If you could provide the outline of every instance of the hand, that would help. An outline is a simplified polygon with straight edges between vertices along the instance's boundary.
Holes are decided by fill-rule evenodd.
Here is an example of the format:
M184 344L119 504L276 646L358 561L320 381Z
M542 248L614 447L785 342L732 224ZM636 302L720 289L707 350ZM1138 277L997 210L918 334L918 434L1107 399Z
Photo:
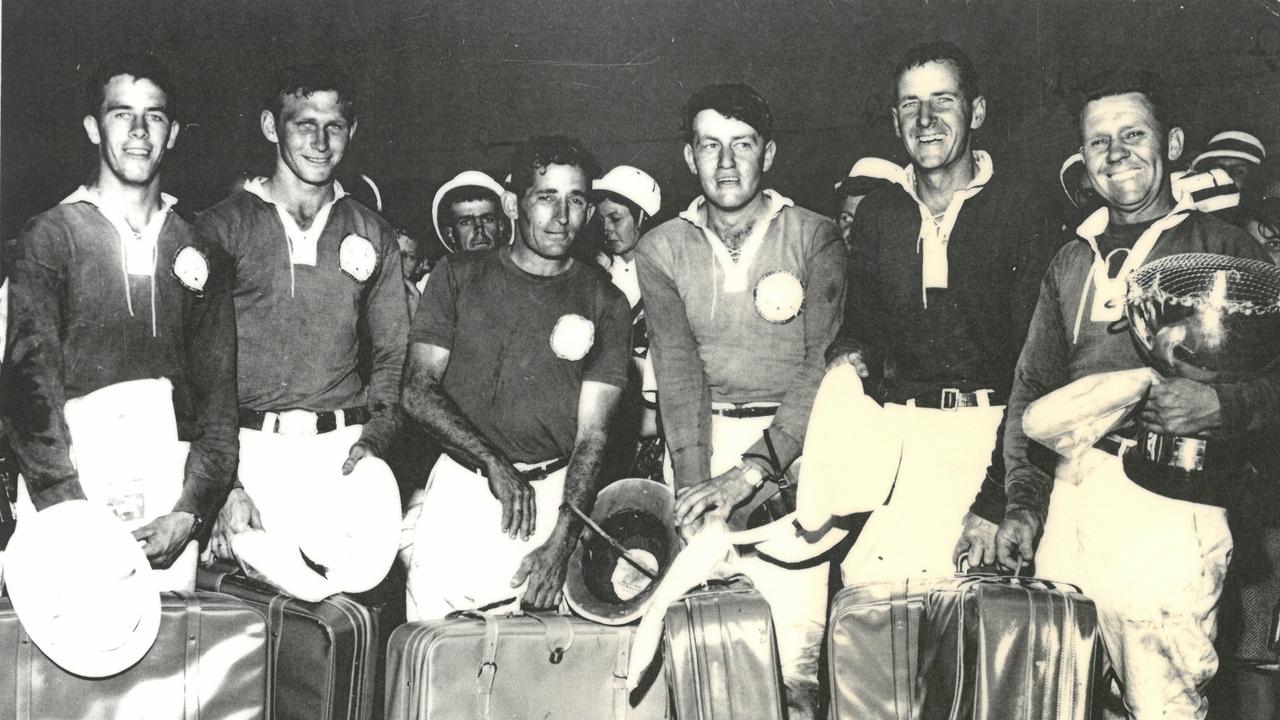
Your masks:
M141 542L144 552L154 568L163 569L169 568L182 552L191 539L195 526L195 517L191 512L180 511L166 514L156 518L145 525L133 531L133 537Z
M256 506L243 488L233 488L229 494L213 525L210 538L209 549L213 557L229 560L236 560L231 548L231 538L236 534L250 530L262 530L263 526L261 518Z
M503 459L489 464L487 471L489 490L502 506L501 531L511 537L526 540L534 533L536 526L536 510L534 490L528 481L523 478L510 463Z
M697 486L681 488L677 493L675 509L676 524L692 531L707 520L714 519L725 521L734 508L751 497L756 489L747 481L739 468L735 467L728 471Z
M354 469L357 463L362 459L366 457L377 457L377 454L369 443L361 440L351 446L348 457L342 467L342 475L349 475Z
M961 559L967 556L969 566L990 565L996 561L996 550L995 539L999 526L969 511L965 516L962 525L962 533L956 544L953 554L953 563L959 568Z
M1215 429L1221 425L1221 407L1217 393L1211 386L1184 378L1169 378L1152 385L1138 417L1149 431L1169 435L1196 435Z
M842 364L847 363L853 365L859 377L865 379L870 377L869 369L860 351L851 351L833 357L826 367L827 372Z
M996 558L1000 565L1007 569L1016 571L1021 565L1031 562L1034 558L1034 542L1041 529L1039 520L1030 511L1023 509L1015 509L1007 512L1004 520L1000 525L995 537Z
M567 540L560 536L554 535L548 541L525 556L510 583L512 588L517 588L528 580L528 585L524 592L522 604L535 609L552 608L558 606L561 600L566 571L567 561L571 553L573 542L572 536Z

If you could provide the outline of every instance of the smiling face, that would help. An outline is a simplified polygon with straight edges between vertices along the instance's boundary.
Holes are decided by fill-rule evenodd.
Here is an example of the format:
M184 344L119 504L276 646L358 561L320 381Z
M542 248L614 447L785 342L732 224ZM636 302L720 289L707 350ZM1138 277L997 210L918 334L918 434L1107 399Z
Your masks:
M262 112L261 121L263 135L278 146L276 175L286 170L302 182L313 185L324 185L330 181L357 126L345 117L342 111L341 97L335 91L317 91L307 95L290 94L284 98L279 118L269 111Z
M137 186L147 186L156 180L164 154L175 145L179 127L167 114L167 95L150 80L136 78L130 75L118 75L111 78L104 88L103 102L97 116L85 116L83 123L90 141L99 148L99 182L109 177L122 184Z
M898 80L896 104L892 112L895 123L895 133L901 139L914 164L924 170L946 169L964 158L970 151L971 131L980 127L985 119L985 98L966 98L962 90L959 68L951 61L931 61L905 71Z
M687 167L697 176L704 195L711 204L722 210L730 211L744 208L760 194L763 176L771 167L777 149L773 141L765 142L756 130L743 121L727 117L714 110L708 109L697 113L692 124L693 138L692 145L686 144L684 150Z
M1180 127L1171 129L1165 138L1152 105L1143 94L1133 92L1101 97L1086 104L1081 113L1082 152L1090 183L1108 205L1119 214L1121 223L1132 224L1160 217L1172 207L1173 200L1167 184L1165 160L1177 160L1182 151L1183 137Z
M504 211L516 222L519 239L513 253L534 255L545 260L561 260L567 258L569 247L593 211L587 197L591 182L586 172L576 165L552 164L533 174L533 183L518 200L510 192L503 196Z

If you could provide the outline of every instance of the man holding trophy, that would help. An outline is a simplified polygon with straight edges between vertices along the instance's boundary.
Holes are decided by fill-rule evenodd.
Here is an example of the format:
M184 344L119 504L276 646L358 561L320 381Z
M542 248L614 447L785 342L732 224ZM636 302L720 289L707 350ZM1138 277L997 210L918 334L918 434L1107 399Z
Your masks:
M1260 247L1242 232L1173 197L1168 166L1183 153L1183 131L1172 123L1150 76L1133 72L1114 74L1084 96L1078 119L1089 182L1106 204L1077 228L1078 238L1059 250L1043 281L1035 314L1015 372L1004 439L1008 506L996 539L999 562L1011 568L1032 559L1037 540L1047 551L1037 558L1039 576L1076 582L1096 602L1104 640L1122 686L1124 701L1133 717L1206 717L1205 687L1216 671L1216 611L1232 546L1225 508L1248 459L1237 449L1243 437L1276 413L1275 378L1261 375L1264 362L1280 354L1276 327L1280 282ZM1027 406L1048 393L1134 378L1141 382L1130 403L1137 409L1110 434L1060 461L1028 438L1038 408ZM1056 422L1063 427L1082 427L1078 404L1065 402Z

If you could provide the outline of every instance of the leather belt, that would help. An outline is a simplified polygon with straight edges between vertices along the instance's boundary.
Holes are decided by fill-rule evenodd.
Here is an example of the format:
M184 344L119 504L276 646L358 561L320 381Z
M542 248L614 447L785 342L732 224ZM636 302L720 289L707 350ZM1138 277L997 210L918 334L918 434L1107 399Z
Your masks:
M1238 464L1227 458L1211 458L1206 467L1205 454L1210 442L1199 438L1140 433L1138 441L1110 434L1097 442L1093 447L1123 458L1126 476L1136 485L1163 497L1201 504L1227 507L1233 497L1235 484L1230 477Z
M340 410L315 412L295 409L276 411L257 411L240 409L238 413L239 427L249 429L291 435L313 435L327 433L342 427L367 423L371 418L371 413L367 407L354 407ZM343 423L337 423L340 416Z
M718 408L713 405L711 414L731 418L752 418L767 417L776 415L779 409L779 405L735 404L727 404Z
M1205 454L1210 440L1190 437L1165 435L1144 432L1135 440L1114 435L1106 435L1093 446L1110 454L1122 456L1132 451L1133 455L1146 461L1188 472L1202 471L1206 469Z
M529 482L535 482L543 479L563 468L568 466L570 458L566 456L539 463L514 463L521 477ZM459 453L446 450L448 457L466 470L485 476L486 469ZM526 469L520 469L517 465L525 465Z
M962 391L957 388L943 388L939 391L923 393L906 401L906 405L916 407L936 409L954 409L974 407L988 407L993 404L990 397L993 391L989 389L984 389L971 392Z

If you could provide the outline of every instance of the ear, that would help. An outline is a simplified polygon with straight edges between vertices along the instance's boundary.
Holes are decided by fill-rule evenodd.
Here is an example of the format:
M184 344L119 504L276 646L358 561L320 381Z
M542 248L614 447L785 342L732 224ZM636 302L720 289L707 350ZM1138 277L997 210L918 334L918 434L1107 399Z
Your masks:
M1171 161L1176 161L1181 157L1184 150L1184 146L1185 138L1183 129L1179 127L1175 127L1169 130L1167 141L1167 158Z
M586 214L584 220L584 224L592 219L595 213L596 209L595 205L592 203L587 203L587 209Z
M170 122L170 130L166 148L170 150L174 148L181 126L177 121Z
M446 225L441 229L446 239L452 244L456 239L454 233L454 228L450 225Z
M985 119L986 109L985 97L980 95L975 97L971 105L971 111L970 130L978 130L982 125Z
M894 136L898 139L902 138L899 123L899 114L896 107L891 109L891 113Z
M348 133L348 142L353 139L356 133L358 126L358 119L352 121Z
M513 221L517 220L518 214L519 199L512 191L504 191L501 200L504 214Z
M274 144L279 144L279 139L274 114L269 110L263 110L260 116L260 127L264 137Z
M765 144L762 168L763 172L767 172L771 169L777 150L777 144L772 140Z
M86 115L83 119L83 125L90 142L95 145L99 145L101 141L97 118L91 115Z
M697 174L697 169L694 157L693 147L690 144L686 143L683 148L683 155L687 166L690 172L695 175Z

